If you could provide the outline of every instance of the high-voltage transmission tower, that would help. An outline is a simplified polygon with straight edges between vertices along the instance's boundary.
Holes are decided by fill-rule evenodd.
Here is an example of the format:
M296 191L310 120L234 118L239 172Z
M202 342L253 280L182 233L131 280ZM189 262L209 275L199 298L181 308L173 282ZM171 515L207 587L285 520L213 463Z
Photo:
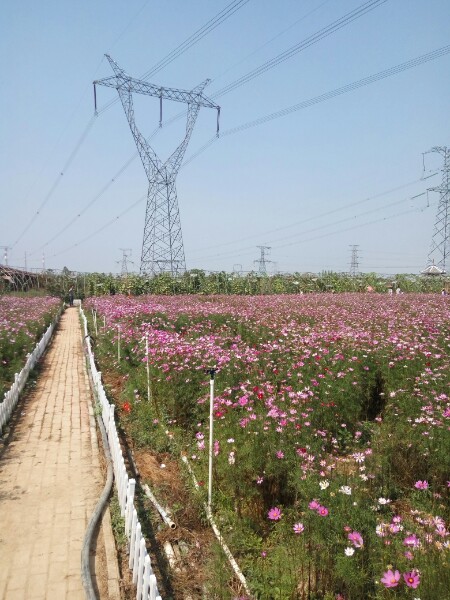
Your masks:
M12 248L9 246L0 246L0 250L4 250L4 257L3 255L4 265L7 266L8 266L8 250Z
M153 275L164 272L177 275L186 271L185 258L175 181L188 145L201 106L217 109L217 136L219 131L219 123L220 107L203 95L203 89L209 83L208 79L190 91L161 87L142 80L134 79L124 72L110 56L106 55L115 75L94 82L94 97L96 111L96 85L111 87L117 90L149 182L140 268L140 272ZM187 120L185 137L169 158L163 163L138 129L135 123L132 92L160 98L160 126L162 126L162 100L166 99L187 104Z
M116 261L119 263L121 262L121 273L122 277L127 277L128 275L128 259L131 254L132 250L128 248L124 249L120 248L123 254L122 261Z
M260 249L261 255L260 253L260 258L255 260L254 262L259 264L259 274L262 275L267 275L267 263L273 262L271 261L266 259L266 252L270 251L271 247L263 246L256 246Z
M349 272L350 276L354 277L358 274L359 270L358 249L359 245L350 245L351 251L351 259L350 268Z
M435 264L446 272L446 265L450 252L450 169L450 149L447 147L433 147L429 152L436 152L442 155L444 160L444 164L442 170L442 180L440 185L429 189L429 191L439 192L440 196L432 238L430 250L428 256L428 264Z

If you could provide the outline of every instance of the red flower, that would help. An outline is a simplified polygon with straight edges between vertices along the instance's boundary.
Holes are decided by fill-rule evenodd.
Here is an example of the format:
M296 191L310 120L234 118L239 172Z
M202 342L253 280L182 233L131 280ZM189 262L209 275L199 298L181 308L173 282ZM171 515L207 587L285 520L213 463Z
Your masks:
M127 413L130 413L131 411L131 404L128 402L124 402L122 405L122 410Z

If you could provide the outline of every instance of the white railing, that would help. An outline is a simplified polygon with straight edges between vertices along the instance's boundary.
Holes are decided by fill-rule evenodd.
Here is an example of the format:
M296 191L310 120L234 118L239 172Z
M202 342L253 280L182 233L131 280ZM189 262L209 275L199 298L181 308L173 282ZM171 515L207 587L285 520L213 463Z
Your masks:
M125 520L125 530L129 545L129 567L133 574L133 581L137 588L136 600L161 600L158 590L156 578L152 569L150 557L147 552L145 539L141 531L141 526L134 503L136 481L128 477L114 417L114 405L109 403L102 383L101 372L97 370L91 346L90 338L87 327L87 320L80 305L80 312L84 329L84 339L86 344L89 364L96 396L101 409L101 416L107 433L113 465L118 497L122 516Z
M27 381L29 375L44 352L52 336L53 332L62 312L62 307L58 312L55 318L46 331L36 346L32 353L27 355L26 364L20 372L15 374L15 380L11 388L5 395L4 399L0 404L0 435L3 428L10 418L13 411L18 401L20 395Z

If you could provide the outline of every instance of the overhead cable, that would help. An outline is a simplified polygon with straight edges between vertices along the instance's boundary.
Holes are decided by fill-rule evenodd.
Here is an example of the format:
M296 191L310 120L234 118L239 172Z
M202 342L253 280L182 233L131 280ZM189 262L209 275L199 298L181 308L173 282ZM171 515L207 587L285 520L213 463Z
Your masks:
M62 178L73 161L92 127L95 121L95 116L92 116L82 134L64 165L38 209L34 214L28 224L13 244L13 248L19 242L30 228L54 193Z
M339 30L378 7L387 2L387 0L369 0L348 13L310 36L292 47L254 69L242 77L218 90L218 91L209 96L213 99L217 97L222 96L245 84L302 51L306 49Z
M207 35L249 2L249 0L234 0L218 13L204 25L190 36L186 40L180 44L167 55L139 78L145 80L157 73L197 43ZM117 96L99 109L98 113L101 114L118 102Z

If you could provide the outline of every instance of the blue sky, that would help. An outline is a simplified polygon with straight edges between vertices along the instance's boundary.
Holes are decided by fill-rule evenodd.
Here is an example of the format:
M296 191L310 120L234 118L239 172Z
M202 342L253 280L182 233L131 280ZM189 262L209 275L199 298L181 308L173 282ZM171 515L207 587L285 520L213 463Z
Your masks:
M257 267L258 245L271 246L269 271L348 271L353 243L357 245L360 270L384 273L416 272L425 267L436 215L438 194L416 196L440 182L441 173L423 181L422 153L433 147L450 145L449 132L449 55L261 125L222 137L189 161L215 133L215 111L202 109L177 181L177 188L187 267L231 271L236 264L246 271ZM148 182L138 157L122 169L137 151L122 108L118 101L94 118L92 81L113 75L104 54L108 52L127 73L138 78L229 4L231 0L147 0L39 3L28 1L4 3L1 22L0 53L2 63L0 193L0 246L8 246L8 264L24 267L40 268L45 254L45 268L120 272L122 248L131 249L132 268L139 269ZM260 76L215 100L221 107L222 132L351 83L450 44L450 4L449 0L388 0L377 8ZM149 80L160 85L190 89L208 77L212 80L204 93L209 96L363 4L363 0L250 0L221 25ZM136 123L147 137L159 124L159 100L136 96ZM161 159L168 156L183 138L183 120L163 128L150 142ZM97 89L99 108L117 97L117 91L103 87ZM442 167L441 156L425 155L426 176ZM180 106L164 102L164 120L179 113Z

